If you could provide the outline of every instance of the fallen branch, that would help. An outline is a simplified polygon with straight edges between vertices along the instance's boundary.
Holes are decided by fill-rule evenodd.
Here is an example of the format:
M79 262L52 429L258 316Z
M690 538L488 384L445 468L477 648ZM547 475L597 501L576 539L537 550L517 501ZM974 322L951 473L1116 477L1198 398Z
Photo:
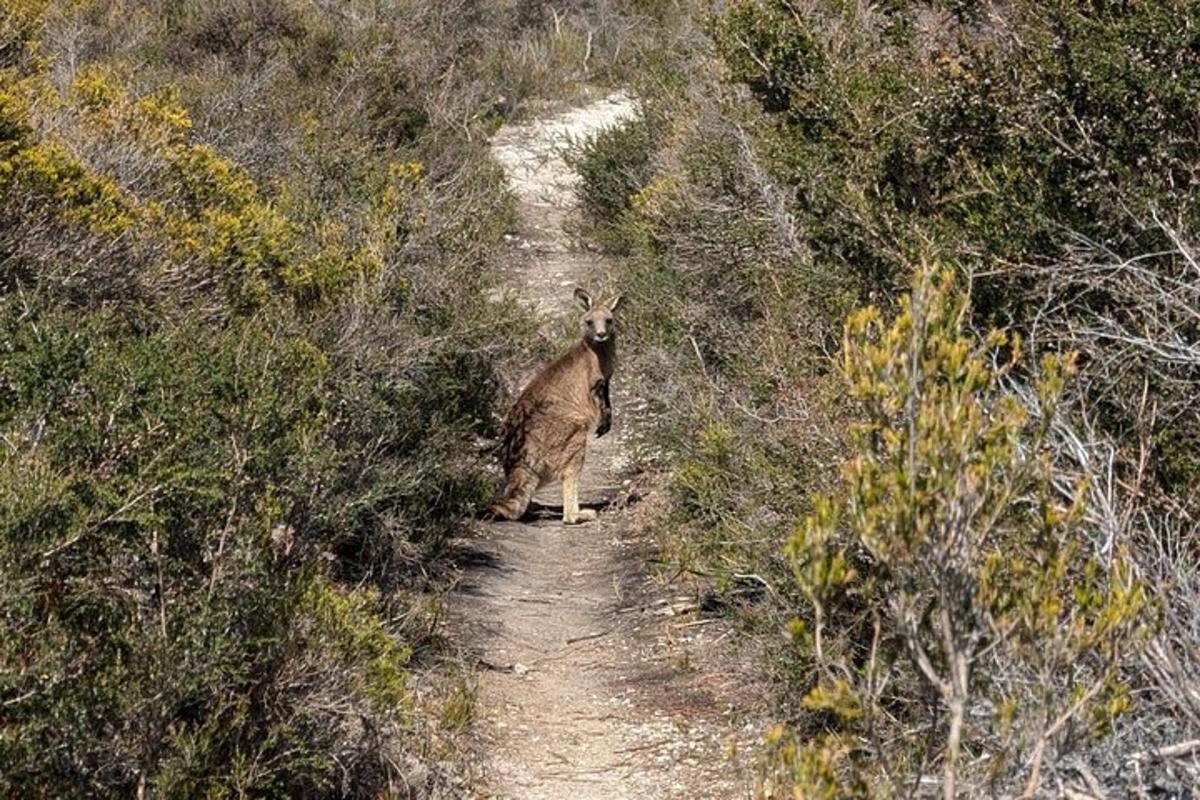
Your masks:
M1200 749L1200 739L1194 739L1172 745L1151 749L1133 754L1126 761L1131 762L1135 761L1139 762L1171 758L1188 755Z
M612 632L611 628L604 631L582 635L577 637L571 637L566 639L566 644L571 645L580 642L593 639L600 638L607 635Z

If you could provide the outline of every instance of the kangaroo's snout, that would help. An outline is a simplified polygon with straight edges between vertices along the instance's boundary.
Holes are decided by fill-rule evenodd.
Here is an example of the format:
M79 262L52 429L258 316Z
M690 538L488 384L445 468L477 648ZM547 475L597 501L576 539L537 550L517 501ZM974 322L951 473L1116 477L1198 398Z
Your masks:
M616 334L614 313L621 302L620 296L608 304L593 304L591 297L582 290L576 290L576 298L583 310L582 325L585 340L595 343L605 343Z
M603 342L609 339L614 333L613 326L613 319L609 317L587 315L584 320L585 330L585 336L597 342Z

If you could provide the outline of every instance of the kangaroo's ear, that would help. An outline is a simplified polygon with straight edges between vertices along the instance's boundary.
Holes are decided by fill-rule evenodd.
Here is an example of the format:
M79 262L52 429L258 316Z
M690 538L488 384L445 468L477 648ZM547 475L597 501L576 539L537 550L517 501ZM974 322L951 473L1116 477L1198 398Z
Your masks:
M618 295L612 302L609 307L611 312L616 314L622 305L624 301L624 295Z
M576 288L574 292L574 296L577 301L584 311L589 311L592 306L592 301L590 296L586 291L581 288Z

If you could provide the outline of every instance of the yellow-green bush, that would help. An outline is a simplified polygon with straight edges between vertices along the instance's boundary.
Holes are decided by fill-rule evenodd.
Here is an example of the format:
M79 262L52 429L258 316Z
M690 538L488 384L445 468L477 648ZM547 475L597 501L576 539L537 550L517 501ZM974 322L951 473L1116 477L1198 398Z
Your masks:
M12 69L21 63L37 45L37 38L42 29L43 16L50 0L13 0L0 9L0 71Z
M873 306L854 313L846 324L842 371L849 396L859 405L862 420L852 432L852 455L843 465L844 485L799 526L787 546L797 582L812 611L792 626L816 661L816 684L804 701L808 709L829 714L836 736L797 746L804 752L838 752L838 773L870 796L895 795L928 765L941 762L943 795L953 798L965 786L1007 793L1038 790L1044 758L1061 759L1078 738L1107 731L1112 716L1128 708L1128 690L1119 673L1122 660L1143 645L1154 616L1150 599L1125 555L1092 553L1082 522L1085 487L1056 483L1051 430L1066 383L1074 372L1071 357L1046 356L1037 370L1031 405L1005 386L1025 353L1020 338L1000 330L978 337L964 328L970 301L955 287L952 273L923 270L890 322ZM842 604L871 608L869 630L848 628ZM807 796L809 775L796 771L796 791Z
M52 142L42 142L25 147L18 147L0 163L0 180L4 189L13 193L26 192L54 208L56 220L67 226L79 223L90 233L107 236L116 236L128 230L134 223L134 212L130 201L110 178L87 171L59 145Z

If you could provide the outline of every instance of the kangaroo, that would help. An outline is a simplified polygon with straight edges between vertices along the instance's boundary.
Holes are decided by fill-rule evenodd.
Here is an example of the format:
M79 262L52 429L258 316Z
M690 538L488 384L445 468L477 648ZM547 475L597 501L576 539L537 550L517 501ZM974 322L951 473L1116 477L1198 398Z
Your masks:
M524 514L536 490L546 483L561 479L563 495L563 523L569 525L595 519L597 515L593 509L579 509L578 484L583 465L587 440L593 430L599 438L610 430L612 413L609 386L615 363L615 315L623 300L620 295L609 304L593 305L592 298L582 289L575 289L574 296L584 311L581 323L582 338L564 354L541 370L521 393L506 419L503 428L503 465L507 481L503 496L488 509L497 517L516 521Z

